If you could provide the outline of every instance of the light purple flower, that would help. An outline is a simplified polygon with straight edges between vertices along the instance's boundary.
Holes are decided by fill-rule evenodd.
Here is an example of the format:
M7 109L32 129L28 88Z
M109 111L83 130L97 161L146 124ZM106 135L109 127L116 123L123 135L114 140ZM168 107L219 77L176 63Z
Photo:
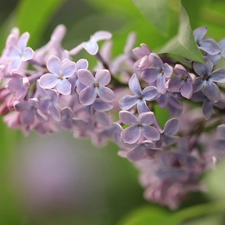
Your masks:
M11 61L8 69L10 73L14 70L18 69L23 61L26 61L32 58L34 54L34 51L29 47L27 47L26 48L29 37L29 33L27 32L23 34L22 34L18 41L16 45L14 45L10 46L6 54L7 59L8 58L12 60Z
M169 65L167 63L163 63L162 61L157 54L153 53L151 53L149 57L150 65L151 63L152 67L145 69L142 73L142 78L147 82L150 84L156 81L156 85L159 93L160 93L164 94L166 91L166 79L167 79L171 76L173 72L173 68Z
M209 38L204 38L204 37L208 30L208 27L204 26L202 27L200 27L194 30L194 37L198 47L200 49L211 55L215 55L219 53L220 51L220 47L213 39Z
M137 117L131 113L127 111L122 111L119 113L121 122L125 124L131 125L131 126L123 130L121 134L121 137L124 142L129 144L133 144L137 142L140 138L142 134L147 140L154 141L159 140L160 136L159 131L155 128L151 126L150 125L154 123L155 118L154 114L152 112L148 112L142 113Z
M76 126L81 129L82 129L82 128L87 126L87 122L84 121L79 119L75 118L74 113L71 108L67 107L66 107L62 109L60 113L61 113L61 119L60 123L63 128L70 130L75 126Z
M134 64L134 68L138 70L143 70L147 69L150 65L149 56L152 52L151 50L146 44L142 43L140 46L142 47L138 47L134 49L133 50L134 55L138 57L139 58Z
M37 83L37 93L39 97L39 101L38 104L39 108L44 114L49 115L55 120L58 121L60 121L61 117L60 113L57 107L56 108L56 104L58 100L59 96L58 92L57 92L53 90L45 90L40 87L38 81Z
M87 70L82 69L78 71L78 78L81 83L86 86L79 94L79 99L82 105L86 105L85 106L93 104L95 102L97 95L105 102L109 103L115 100L115 95L113 91L105 86L106 85L110 83L111 77L109 71L104 69L96 71L95 78L92 73L88 70Z
M159 107L161 108L165 108L167 107L170 114L174 117L176 117L180 115L182 111L182 104L178 99L176 95L176 93L173 93L169 91L166 91L166 93L161 95L156 101L157 101Z
M206 57L204 57L205 61L205 63L194 62L193 67L193 68L195 71L200 77L198 77L195 81L193 88L193 91L196 92L202 89L203 87L203 92L212 102L216 102L219 101L220 97L220 91L218 87L214 82L225 82L225 69L218 69L212 72L211 72L213 68L213 64L211 60Z
M192 101L195 102L203 102L202 108L202 112L206 120L210 119L213 113L213 105L221 109L224 109L225 107L225 102L224 98L222 98L217 102L213 102L206 97L201 90L192 94L194 95L191 98Z
M163 143L163 141L166 145L170 145L174 143L178 140L178 137L174 136L178 131L179 129L179 121L177 119L173 118L169 120L165 123L164 129L160 135L160 140L157 141L156 144L157 147L161 147Z
M62 63L59 58L53 55L51 56L50 56L47 62L47 68L50 72L51 73L44 74L40 79L40 87L44 88L45 89L51 89L55 87L59 93L65 95L69 95L71 92L71 83L66 79L74 75L75 69L75 63L69 60L64 60Z
M96 55L99 49L97 42L103 40L107 40L111 38L112 36L113 35L109 32L107 31L99 31L95 33L91 36L91 37L89 41L85 42L83 42L79 45L70 51L70 55L75 55L84 48L90 55Z
M119 102L121 109L126 110L130 109L132 107L137 104L138 113L140 114L141 113L150 111L146 103L146 99L148 101L156 100L155 99L159 97L160 94L158 93L156 88L154 86L150 86L146 87L142 92L141 87L139 81L136 75L137 74L133 74L129 81L129 87L131 91L134 95L125 95L125 96L121 98L120 102Z
M169 90L175 92L180 92L182 96L189 99L191 97L193 90L193 88L192 79L190 75L182 65L178 64L176 64L174 68L174 73L178 75L176 76L174 76L169 80L168 87Z
M41 113L41 112L38 108L38 103L37 105L38 99L34 98L31 98L27 101L20 101L22 102L16 101L14 103L14 107L16 111L20 112L20 121L22 124L23 125L30 125L34 122L35 118L35 117L42 122L46 122L48 117Z
M161 149L160 148L156 148L155 144L153 142L146 140L140 143L137 143L136 146L127 153L127 158L131 161L133 162L138 161L146 157L153 158L157 155L155 154L159 154L161 153Z
M7 87L10 91L15 92L15 96L18 100L24 98L27 93L28 88L30 87L30 83L27 77L22 74L18 71L14 71L12 74L12 78L9 81Z

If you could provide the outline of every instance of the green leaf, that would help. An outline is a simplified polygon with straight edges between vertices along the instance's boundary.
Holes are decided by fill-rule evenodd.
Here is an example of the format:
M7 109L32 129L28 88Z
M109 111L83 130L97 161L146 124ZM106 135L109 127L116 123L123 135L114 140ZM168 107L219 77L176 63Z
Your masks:
M179 27L178 34L173 38L158 51L159 54L165 53L169 53L181 56L196 61L203 62L202 54L198 48L194 39L193 32L191 28L188 16L183 6L181 6L180 17L180 22Z
M148 20L155 28L163 34L166 35L168 34L169 23L168 3L167 5L168 1L166 0L131 0L136 6L140 11Z
M207 174L205 178L205 181L209 190L209 194L214 197L223 198L225 198L225 181L224 177L225 171L225 161L222 161L215 169Z
M64 1L65 0L40 0L36 1L28 0L22 0L19 5L16 13L17 25L21 31L21 33L27 31L31 34L30 41L29 39L29 44L33 47L37 44L47 25L49 20L53 14Z
M124 218L122 220L118 225L150 225L148 224L155 225L163 225L167 224L168 217L170 216L170 213L166 210L158 206L148 206L140 208L132 212Z

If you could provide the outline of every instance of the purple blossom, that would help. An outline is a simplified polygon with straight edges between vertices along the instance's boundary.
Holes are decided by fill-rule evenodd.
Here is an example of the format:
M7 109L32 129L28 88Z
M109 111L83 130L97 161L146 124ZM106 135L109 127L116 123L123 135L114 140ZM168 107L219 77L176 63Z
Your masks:
M37 105L38 99L34 98L31 98L27 101L20 101L22 102L16 101L14 103L14 107L16 111L20 112L20 121L22 125L30 125L34 122L35 118L36 117L39 121L44 122L48 121L47 120L47 117L43 114L42 114L38 108L38 103Z
M26 48L29 37L29 33L25 32L27 33L22 34L17 43L13 45L10 46L6 54L6 57L10 59L11 59L11 61L8 69L10 73L14 70L17 70L20 66L23 61L26 61L32 58L34 54L33 50L29 47L27 47Z
M64 60L62 63L60 60L57 56L51 55L53 56L50 56L47 62L47 68L50 72L51 73L44 74L40 79L40 87L44 88L45 89L51 89L55 87L59 93L65 95L69 95L71 92L71 83L66 79L74 75L75 69L75 63L69 60Z
M163 143L163 141L166 145L170 145L176 142L178 138L178 137L173 136L178 132L179 128L179 123L177 119L173 118L173 119L168 120L165 125L164 129L161 133L160 136L160 140L157 141L156 144L157 147L161 147Z
M215 55L219 53L220 51L220 47L213 39L209 38L204 38L204 37L208 30L208 27L204 26L202 27L200 27L194 30L194 37L198 47L200 49L211 55Z
M146 140L140 143L137 143L136 146L127 153L127 158L131 161L133 162L138 161L146 157L153 158L158 154L160 154L162 149L158 148L156 148L156 146L153 142Z
M82 69L78 71L78 78L81 83L86 86L79 94L79 99L82 105L86 105L85 106L93 104L95 102L97 95L105 102L109 103L115 100L115 95L113 91L105 86L106 85L110 83L111 77L109 71L104 69L96 71L95 78L93 75L89 70Z
M44 114L49 115L55 120L58 121L60 121L61 117L60 118L60 113L57 107L56 108L56 104L58 100L59 96L58 92L57 92L53 90L46 90L42 89L39 85L39 83L37 83L37 89L39 98L39 102L38 104L39 108Z
M202 112L206 120L210 119L213 113L213 105L217 106L218 108L223 109L225 108L225 102L224 98L222 98L217 102L213 102L206 97L201 90L199 91L194 93L191 99L194 102L203 102L202 108Z
M131 126L123 130L121 134L121 137L124 142L129 144L133 144L137 142L141 137L142 134L147 140L154 141L159 140L160 136L159 131L155 128L151 126L150 125L154 123L155 118L154 114L152 112L148 112L142 113L137 117L131 113L127 111L122 111L119 113L121 122L125 124L131 125Z
M225 146L225 124L222 124L217 127L217 132L220 136L220 138L216 140L213 144L214 147L218 150L223 150L224 152Z
M82 128L87 126L87 122L84 121L79 119L75 118L74 113L71 108L67 107L66 107L62 109L60 113L61 115L61 119L60 124L61 124L63 128L70 130L75 126L76 126L81 129Z
M156 88L154 86L150 86L146 87L142 92L141 87L139 81L136 75L137 74L133 74L129 81L129 87L131 91L134 95L125 95L125 96L121 98L120 102L119 102L121 109L126 110L130 109L132 107L137 104L138 113L140 114L141 113L150 111L146 103L146 99L148 101L154 100L159 97L160 94L158 93Z
M89 41L85 42L83 42L79 45L73 49L69 52L71 55L75 55L84 48L90 55L96 55L99 49L97 42L103 40L107 40L111 38L112 36L112 34L110 32L106 31L99 31L95 33L91 36L91 37Z
M174 93L167 91L166 93L161 95L157 100L158 106L162 108L167 108L169 112L172 116L176 117L180 115L182 111L182 104L177 98Z
M193 90L193 88L192 79L190 75L182 65L178 64L176 64L174 68L174 73L178 75L177 76L173 76L169 81L168 85L168 89L171 91L176 92L180 91L181 95L184 97L189 99L191 97Z
M15 96L18 100L24 98L27 93L28 88L30 87L30 83L28 79L28 78L18 71L14 71L12 74L12 78L9 81L7 87L10 91L15 92Z
M142 47L138 47L134 49L133 50L134 55L138 57L139 58L134 64L134 68L138 70L143 70L147 69L150 65L149 56L152 52L151 50L146 44L142 43L140 46Z
M165 94L166 90L166 79L167 79L172 75L173 71L172 67L166 63L163 63L162 61L157 54L153 53L151 53L149 57L150 65L151 63L152 67L148 68L142 72L142 78L147 82L150 84L156 81L156 85L159 93Z
M218 69L212 72L213 66L213 64L211 60L210 60L206 57L204 57L205 61L205 63L194 62L193 67L195 71L200 77L198 77L195 81L193 88L193 91L196 92L202 89L203 87L203 92L212 102L216 102L219 101L220 97L220 91L218 87L214 82L225 82L225 69Z

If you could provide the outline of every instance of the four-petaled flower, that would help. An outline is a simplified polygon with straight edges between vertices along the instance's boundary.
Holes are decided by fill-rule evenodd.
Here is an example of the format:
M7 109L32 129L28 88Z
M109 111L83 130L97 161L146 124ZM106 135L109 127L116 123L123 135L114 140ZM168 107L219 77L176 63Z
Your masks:
M123 130L121 134L121 137L124 142L129 144L133 144L137 142L141 137L141 135L148 140L152 141L156 141L160 139L160 134L158 130L150 125L154 123L155 118L154 114L152 112L148 112L142 113L138 116L138 118L133 114L127 111L120 111L120 114L119 112L121 122L125 124L131 125L131 126Z
M148 68L142 72L142 78L147 82L150 84L156 81L156 85L159 93L160 93L164 94L166 91L166 79L170 77L172 75L173 71L172 67L166 63L163 63L162 61L157 54L153 53L152 52L149 56L150 65L152 65L152 67Z
M97 95L105 102L111 103L110 102L114 101L115 97L114 91L104 86L110 83L111 77L109 71L104 69L96 71L95 78L93 75L89 70L82 69L78 71L78 78L80 82L86 86L79 94L79 99L82 105L86 105L85 106L93 104L95 102Z
M30 83L27 77L22 74L18 71L14 71L12 74L12 78L9 80L8 85L7 87L10 91L15 92L15 96L17 99L21 99L25 97L26 94L29 87L30 87Z
M200 49L211 55L215 55L219 53L220 51L220 47L213 39L209 38L204 38L204 37L208 30L208 27L204 26L202 27L200 27L194 30L194 37L197 45L199 49Z
M26 47L30 35L27 31L26 33L22 34L18 41L15 45L10 46L6 54L6 57L12 60L9 65L9 67L8 69L10 73L14 70L17 70L20 66L23 61L26 61L32 58L34 54L34 52L30 47Z
M174 68L174 73L178 75L177 76L173 76L170 80L168 85L168 89L171 91L176 92L180 91L181 95L186 98L190 99L193 91L192 79L190 75L182 65L178 64L176 64Z
M69 95L71 92L71 83L66 79L74 75L75 69L75 63L69 60L65 60L61 62L59 58L55 56L51 55L53 56L50 56L47 62L47 69L51 72L41 76L40 81L39 83L41 88L47 89L51 89L55 87L60 94L65 95Z
M146 87L142 92L139 81L135 73L129 80L129 87L131 91L134 95L126 95L123 97L121 99L119 103L121 108L124 110L127 110L134 106L136 103L137 105L138 113L141 113L150 111L147 105L146 104L146 100L149 101L150 101L154 100L159 97L160 94L158 93L156 88L154 86L150 86Z
M200 77L197 78L195 82L193 87L193 91L196 92L203 88L203 92L212 102L216 102L219 101L220 97L220 90L217 85L213 82L225 82L225 69L218 69L212 72L211 72L213 68L213 64L211 60L210 60L206 57L204 57L205 61L205 63L194 62L193 67L195 71Z
M103 40L107 40L111 38L112 36L112 34L110 32L106 31L99 31L95 33L94 33L87 42L83 42L69 52L71 56L72 55L75 55L84 48L90 55L96 55L99 49L97 42Z

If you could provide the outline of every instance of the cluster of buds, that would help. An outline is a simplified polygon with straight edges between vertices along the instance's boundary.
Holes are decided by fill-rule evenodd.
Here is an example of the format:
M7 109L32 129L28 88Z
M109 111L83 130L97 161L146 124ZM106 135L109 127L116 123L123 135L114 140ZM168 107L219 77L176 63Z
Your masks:
M135 48L136 36L132 32L128 37L123 53L115 58L111 57L112 46L111 33L104 31L98 31L87 42L83 42L71 50L67 50L62 47L61 42L67 30L63 25L59 25L54 31L49 42L35 51L27 46L29 33L20 34L19 30L15 28L11 31L0 59L0 113L10 129L21 129L26 136L33 130L41 134L46 134L67 129L72 132L76 138L91 138L94 144L99 146L111 141L115 142L120 148L118 154L132 162L141 171L140 181L145 189L145 197L149 200L176 209L189 192L204 190L204 186L200 180L201 175L215 165L223 157L225 148L225 129L223 111L225 107L224 87L225 79L225 69L215 69L221 57L225 57L225 38L219 44L215 40L205 37L208 27L200 27L194 31L195 42L203 55L204 63L194 62L189 59L182 64L170 58L166 54L156 55L145 43ZM73 56L77 54L83 49L98 59L98 65L92 70L88 69L89 64L87 59L80 59L74 63ZM164 125L164 129L160 125L160 119L155 112L156 107L167 109L171 117ZM97 42L102 40L105 41L100 50Z

